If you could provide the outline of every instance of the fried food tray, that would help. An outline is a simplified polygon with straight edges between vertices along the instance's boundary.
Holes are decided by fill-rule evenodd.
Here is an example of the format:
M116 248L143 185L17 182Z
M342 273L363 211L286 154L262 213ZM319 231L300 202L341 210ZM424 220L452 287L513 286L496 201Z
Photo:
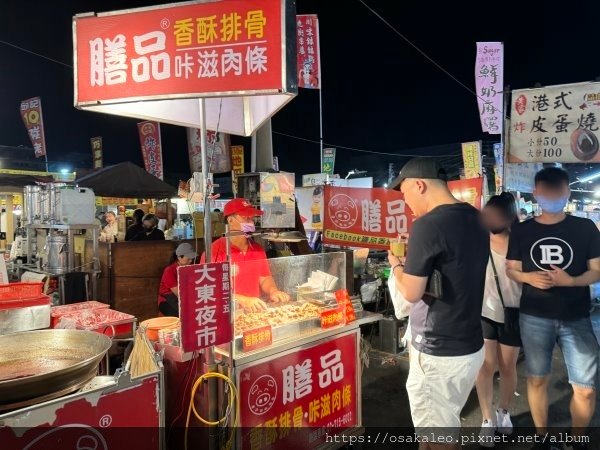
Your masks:
M292 340L300 336L321 330L321 321L320 316L301 320L296 320L276 326L271 326L272 338L273 344L284 341ZM243 352L243 332L239 332L234 329L234 347L237 352ZM314 305L319 307L320 313L327 310L332 309L330 306L326 305ZM301 306L307 303L314 303L310 301L303 301L301 302L291 302L294 304ZM334 302L333 308L337 308L337 303ZM252 329L247 329L246 332L252 331ZM263 325L268 325L268 322Z

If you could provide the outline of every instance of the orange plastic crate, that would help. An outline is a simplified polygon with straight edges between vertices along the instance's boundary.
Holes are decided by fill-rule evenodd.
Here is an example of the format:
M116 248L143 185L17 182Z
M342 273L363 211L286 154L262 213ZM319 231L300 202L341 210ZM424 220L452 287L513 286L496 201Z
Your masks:
M17 300L31 298L38 298L42 295L43 283L31 282L22 282L20 283L12 283L5 285L0 285L0 300Z

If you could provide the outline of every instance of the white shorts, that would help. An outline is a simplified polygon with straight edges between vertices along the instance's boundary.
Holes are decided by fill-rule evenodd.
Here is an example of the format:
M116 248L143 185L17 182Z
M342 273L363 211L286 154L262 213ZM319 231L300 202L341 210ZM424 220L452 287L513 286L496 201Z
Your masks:
M461 423L460 414L470 394L484 360L484 352L483 348L477 352L469 355L454 357L443 357L429 355L418 351L413 346L410 350L410 368L406 386L409 398L412 418L417 435L424 437L435 436L444 439L452 438L452 441L439 443L448 443L455 442L459 439Z

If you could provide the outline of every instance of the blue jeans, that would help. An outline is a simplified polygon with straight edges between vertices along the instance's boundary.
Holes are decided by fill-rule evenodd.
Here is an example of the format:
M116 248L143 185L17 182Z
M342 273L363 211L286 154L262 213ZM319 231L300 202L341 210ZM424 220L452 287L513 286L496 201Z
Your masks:
M595 336L590 318L566 321L542 318L521 313L520 318L521 337L525 354L528 377L544 377L550 375L552 367L552 356L556 343L561 348L568 371L569 383L578 387L595 389L599 358L599 346Z

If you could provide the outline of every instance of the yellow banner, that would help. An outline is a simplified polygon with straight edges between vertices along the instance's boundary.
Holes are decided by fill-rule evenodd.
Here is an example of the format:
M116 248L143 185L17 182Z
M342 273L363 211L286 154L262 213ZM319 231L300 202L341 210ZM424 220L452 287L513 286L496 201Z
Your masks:
M23 198L22 194L14 193L10 194L6 194L12 196L12 205L15 206L23 206ZM6 203L4 196L0 196L1 200L0 199L0 204L4 206Z
M326 238L337 242L343 245L347 245L351 246L354 244L385 246L389 246L389 238L385 237L371 236L335 230L325 230L324 233Z
M4 169L0 169L0 174L24 175L33 176L52 176L54 179L54 181L65 182L73 182L76 178L76 172L70 172L65 174L56 172L34 171L22 170Z
M462 150L465 175L465 179L478 178L483 176L481 152L481 145L480 141L472 142L462 143Z
M232 185L233 193L237 195L237 175L244 173L244 146L231 146L232 168Z
M122 198L100 197L96 197L96 206L124 205L137 205L140 203L138 199Z

